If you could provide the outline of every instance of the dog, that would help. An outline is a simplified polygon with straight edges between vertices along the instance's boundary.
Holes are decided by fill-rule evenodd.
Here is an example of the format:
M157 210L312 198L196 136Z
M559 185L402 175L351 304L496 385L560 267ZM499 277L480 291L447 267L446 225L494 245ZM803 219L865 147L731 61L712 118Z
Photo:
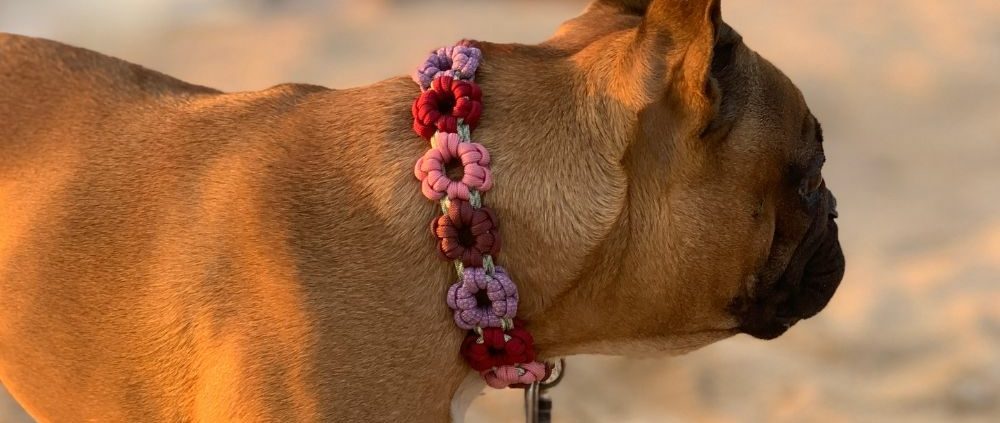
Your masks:
M120 60L46 40L0 35L0 381L38 421L460 421L464 402L479 388L457 352L463 337L442 302L454 271L435 257L426 224L439 213L421 195L411 170L426 146L411 130L410 105L420 89L403 76L356 89L334 90L312 85L281 85L259 92L229 94L187 83ZM836 202L820 173L824 158L821 127L792 81L744 44L739 34L722 20L719 0L597 0L540 45L477 43L484 56L477 78L486 110L474 137L492 151L495 187L485 196L501 220L505 246L500 259L520 286L520 316L527 320L542 358L582 354L681 354L742 332L766 340L824 309L843 277L844 259L837 235Z

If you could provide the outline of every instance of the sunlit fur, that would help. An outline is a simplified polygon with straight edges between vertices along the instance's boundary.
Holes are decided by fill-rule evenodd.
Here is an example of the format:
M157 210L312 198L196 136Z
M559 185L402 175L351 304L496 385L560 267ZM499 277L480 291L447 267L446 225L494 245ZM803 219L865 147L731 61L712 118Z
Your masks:
M448 419L451 398L469 371L457 354L463 333L453 325L443 297L453 278L450 266L438 260L427 228L436 208L422 197L411 167L427 146L411 131L410 103L419 89L404 76L356 89L334 90L304 85L280 85L264 91L228 94L184 83L123 61L45 40L0 34L0 380L38 421L225 421L442 421ZM716 140L704 137L724 94L708 73L717 26L708 1L656 0L643 18L644 2L598 1L539 46L481 43L485 59L478 74L487 111L475 138L493 153L495 188L486 197L499 216L505 246L499 258L521 288L521 317L527 319L543 356L589 353L683 353L736 333L738 323L727 309L769 257L784 163L812 148L798 139L807 109L799 91L777 70L740 43L733 60L749 102Z

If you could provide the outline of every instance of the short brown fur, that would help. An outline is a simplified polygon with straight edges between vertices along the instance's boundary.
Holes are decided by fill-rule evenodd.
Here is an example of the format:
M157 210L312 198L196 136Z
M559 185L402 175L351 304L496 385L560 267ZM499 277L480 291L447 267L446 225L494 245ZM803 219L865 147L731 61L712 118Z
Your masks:
M120 60L46 40L0 34L0 338L0 380L38 421L244 421L441 421L449 419L449 402L468 370L457 353L463 332L455 328L442 299L452 276L449 265L436 260L427 226L436 209L420 195L411 167L426 145L411 131L409 104L419 91L408 78L395 78L361 88L334 90L305 85L282 85L258 92L228 94L185 83ZM478 74L487 110L475 137L493 153L496 187L486 198L499 215L505 248L499 258L521 287L522 309L544 357L586 353L682 353L738 333L761 315L759 292L770 292L804 239L828 239L833 199L823 186L818 212L806 211L793 198L788 171L822 150L802 134L816 132L802 96L786 77L736 39L726 78L712 73L713 52L726 30L715 2L670 0L601 2L564 25L551 40L537 46L480 43L485 59Z

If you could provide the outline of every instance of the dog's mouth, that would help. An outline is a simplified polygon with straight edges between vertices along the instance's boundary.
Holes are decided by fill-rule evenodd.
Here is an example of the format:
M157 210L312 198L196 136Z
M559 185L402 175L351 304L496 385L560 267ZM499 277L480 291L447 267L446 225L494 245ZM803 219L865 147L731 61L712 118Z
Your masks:
M765 271L757 275L757 283L748 294L735 299L731 307L732 313L738 318L740 331L761 339L772 339L778 337L799 321L816 315L828 304L840 283L845 272L845 261L838 235L838 228L835 220L837 213L832 195L828 193L830 206L817 213L804 237L795 250L783 271L770 275ZM780 260L773 252L765 269L772 268L771 261Z

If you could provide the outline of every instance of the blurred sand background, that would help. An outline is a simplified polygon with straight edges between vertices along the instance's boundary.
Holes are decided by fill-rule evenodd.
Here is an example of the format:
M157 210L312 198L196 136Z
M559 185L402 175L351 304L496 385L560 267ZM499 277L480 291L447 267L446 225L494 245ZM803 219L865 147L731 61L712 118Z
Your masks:
M554 392L556 422L767 422L1000 421L1000 0L769 0L725 0L723 18L743 34L747 43L782 68L802 89L812 109L824 125L828 163L824 175L840 201L842 239L848 259L847 277L828 309L817 318L801 323L777 341L763 342L742 335L679 358L643 359L571 357L568 376ZM229 90L257 90L281 82L305 82L335 87L354 86L409 72L428 49L465 37L504 42L538 43L585 6L585 0L544 1L288 0L0 0L0 30L56 39L135 62L191 82ZM521 416L520 391L488 392L475 402L468 416L470 422L517 421ZM0 391L0 423L31 421Z

